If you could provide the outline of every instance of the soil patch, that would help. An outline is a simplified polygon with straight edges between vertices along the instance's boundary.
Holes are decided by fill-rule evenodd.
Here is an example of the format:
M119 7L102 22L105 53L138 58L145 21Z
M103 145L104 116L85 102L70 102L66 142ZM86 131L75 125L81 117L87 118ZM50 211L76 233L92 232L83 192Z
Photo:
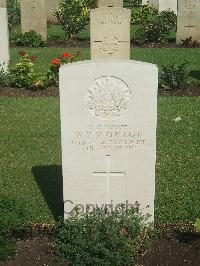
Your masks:
M0 89L0 96L9 97L31 98L38 97L54 97L59 96L59 91L58 87L50 87L44 90L31 90L21 89L9 87L5 87ZM200 86L193 86L191 85L180 89L170 90L165 90L161 88L159 89L158 94L160 96L200 96Z
M191 224L178 224L176 225L167 225L162 228L162 232L160 236L152 242L148 250L143 254L138 254L137 258L137 262L135 266L200 266L200 234L195 233ZM35 265L62 265L67 266L67 263L62 264L58 262L54 253L54 248L52 243L48 237L43 234L40 236L19 240L17 244L17 252L16 256L12 259L5 262L0 262L0 265L5 266L15 266L22 265L20 266Z

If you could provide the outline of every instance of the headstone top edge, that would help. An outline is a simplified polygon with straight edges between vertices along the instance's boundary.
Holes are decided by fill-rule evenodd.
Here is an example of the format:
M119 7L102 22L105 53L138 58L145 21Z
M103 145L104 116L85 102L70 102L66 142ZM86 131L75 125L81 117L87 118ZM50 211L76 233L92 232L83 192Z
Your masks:
M99 64L110 64L117 63L122 65L123 64L124 64L140 65L152 68L158 69L158 66L155 64L140 61L132 60L127 60L115 59L109 60L105 59L102 59L98 60L90 60L80 61L68 64L62 65L60 68L61 72L62 71L66 68L77 65L82 65Z

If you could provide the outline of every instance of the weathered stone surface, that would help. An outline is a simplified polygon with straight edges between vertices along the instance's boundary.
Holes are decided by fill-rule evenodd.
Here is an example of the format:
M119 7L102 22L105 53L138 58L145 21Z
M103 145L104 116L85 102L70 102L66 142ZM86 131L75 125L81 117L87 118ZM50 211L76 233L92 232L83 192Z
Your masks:
M131 11L127 9L121 8L99 8L91 11L91 59L130 59L130 27Z
M166 10L170 10L174 12L176 15L177 13L177 0L159 0L159 12L165 11Z
M3 7L1 8L6 8L7 4L6 6L6 0L0 0L0 8Z
M42 38L45 42L47 39L47 20L46 1L44 0L22 0L20 1L21 15L21 23L22 33L29 32L30 30L34 30L35 31L42 36Z
M59 8L59 4L60 0L49 0L46 2L47 16L47 20L51 22L56 22L57 20L53 13L53 12Z
M192 40L200 42L200 1L198 0L179 0L178 3L178 10L177 29L177 43L179 43L187 38L192 37Z
M148 4L148 0L142 0L142 5L147 5Z
M123 0L98 0L98 7L123 7Z
M0 3L0 69L2 69L2 66L5 71L6 71L8 66L9 58L9 42L8 23L8 18L7 13L6 2L1 0Z
M149 0L149 6L151 6L158 10L159 10L159 0Z
M124 61L109 61L88 61L70 64L60 67L60 91L62 138L62 157L65 218L77 204L81 204L82 211L86 211L86 205L90 205L90 210L97 205L101 207L111 203L114 209L120 203L134 204L139 202L144 213L150 213L154 218L155 172L156 148L157 95L158 79L158 71L155 65L128 60Z

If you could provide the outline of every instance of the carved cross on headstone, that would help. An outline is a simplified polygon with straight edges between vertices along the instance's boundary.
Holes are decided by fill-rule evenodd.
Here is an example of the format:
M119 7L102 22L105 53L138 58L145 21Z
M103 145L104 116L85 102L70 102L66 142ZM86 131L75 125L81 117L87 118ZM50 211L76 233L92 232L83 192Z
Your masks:
M124 171L118 172L112 172L111 169L111 155L108 155L106 156L107 160L107 167L106 171L97 172L93 172L93 176L98 177L106 177L106 184L107 182L106 189L106 199L108 204L110 204L111 200L111 178L114 177L123 177L125 176L125 172Z

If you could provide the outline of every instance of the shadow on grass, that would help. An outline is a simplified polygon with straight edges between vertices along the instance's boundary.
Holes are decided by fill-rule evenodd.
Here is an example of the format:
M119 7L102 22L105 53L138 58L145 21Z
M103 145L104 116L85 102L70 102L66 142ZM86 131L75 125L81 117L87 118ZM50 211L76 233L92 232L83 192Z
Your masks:
M33 166L32 168L32 172L39 187L43 196L44 196L49 208L50 209L55 220L58 220L58 218L63 216L63 186L62 171L62 167L57 165L49 165L47 166Z
M200 80L200 71L198 70L192 70L191 72L190 70L189 76L190 76L196 79Z

